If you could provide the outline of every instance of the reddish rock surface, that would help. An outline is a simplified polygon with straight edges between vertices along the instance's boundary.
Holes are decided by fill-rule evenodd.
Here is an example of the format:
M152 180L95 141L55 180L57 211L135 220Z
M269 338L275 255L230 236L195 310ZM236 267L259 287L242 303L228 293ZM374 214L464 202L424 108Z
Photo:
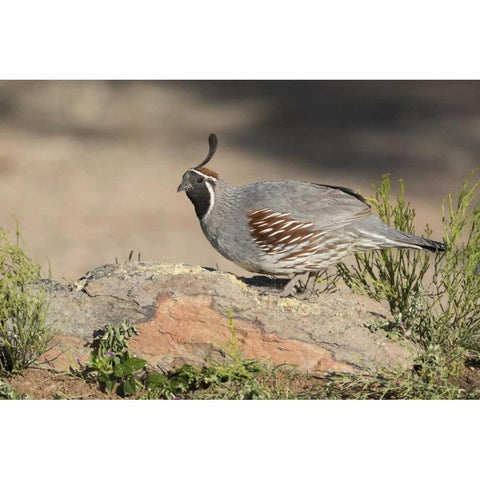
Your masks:
M88 359L93 332L108 323L117 324L126 319L137 325L140 334L130 341L131 351L153 364L166 369L186 363L201 365L213 359L227 361L232 334L230 324L233 319L238 345L246 358L262 359L271 364L292 364L302 370L320 374L330 371L374 370L379 367L405 366L412 359L413 347L392 342L382 331L372 332L364 325L389 315L380 304L363 296L341 293L320 295L309 300L285 299L264 293L267 286L255 286L255 279L244 280L233 275L191 266L131 262L123 264L99 267L69 286L55 285L51 299L50 320L60 322L60 331L56 347L47 356L56 368L65 369Z

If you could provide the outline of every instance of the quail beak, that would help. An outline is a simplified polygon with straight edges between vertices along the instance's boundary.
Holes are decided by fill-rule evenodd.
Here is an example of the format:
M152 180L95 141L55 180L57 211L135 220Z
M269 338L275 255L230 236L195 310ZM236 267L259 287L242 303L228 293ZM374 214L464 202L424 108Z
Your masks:
M186 191L187 189L187 187L183 181L178 187L177 189L177 193L179 192Z

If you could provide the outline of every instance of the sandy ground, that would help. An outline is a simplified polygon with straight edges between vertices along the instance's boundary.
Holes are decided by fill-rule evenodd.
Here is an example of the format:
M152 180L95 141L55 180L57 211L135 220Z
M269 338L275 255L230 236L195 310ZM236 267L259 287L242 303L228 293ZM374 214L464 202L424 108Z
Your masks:
M203 236L191 205L185 195L175 193L183 172L206 156L208 134L215 131L219 138L219 149L210 166L233 185L262 180L297 179L348 186L370 196L372 183L388 171L394 179L405 178L408 198L417 210L417 230L421 231L426 221L434 228L434 237L441 239L441 199L451 190L458 189L469 172L480 163L480 84L476 82L49 82L0 82L0 226L14 232L16 217L30 252L60 280L72 280L98 265L126 259L131 249L148 261L181 262L211 266L238 273L246 273L217 254Z

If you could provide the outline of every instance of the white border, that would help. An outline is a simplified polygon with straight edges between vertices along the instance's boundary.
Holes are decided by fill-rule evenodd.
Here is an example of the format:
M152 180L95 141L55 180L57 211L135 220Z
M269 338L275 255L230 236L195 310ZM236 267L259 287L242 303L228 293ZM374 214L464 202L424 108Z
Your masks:
M478 18L474 2L414 1L271 2L214 2L90 1L18 1L2 5L0 78L7 79L133 79L479 79ZM84 477L144 477L146 472L160 476L224 478L296 478L332 475L348 478L403 478L414 471L413 478L464 477L475 467L476 443L468 435L479 430L478 402L90 402L29 402L1 402L2 426L0 449L5 460L1 471L37 478Z
M425 0L421 2L410 0L399 2L344 0L340 2L299 0L294 3L245 0L240 3L215 0L166 2L139 0L133 4L124 0L68 2L57 0L32 1L19 0L2 5L2 27L0 31L1 58L0 78L9 79L264 79L479 79L477 3L470 1L449 2Z
M34 478L83 478L87 475L97 478L143 478L147 475L170 476L177 478L343 478L464 478L475 471L476 443L466 436L467 431L477 432L480 426L478 402L426 401L205 401L21 401L0 403L3 415L0 448L4 459L2 471L8 473L22 472L22 477L30 474Z

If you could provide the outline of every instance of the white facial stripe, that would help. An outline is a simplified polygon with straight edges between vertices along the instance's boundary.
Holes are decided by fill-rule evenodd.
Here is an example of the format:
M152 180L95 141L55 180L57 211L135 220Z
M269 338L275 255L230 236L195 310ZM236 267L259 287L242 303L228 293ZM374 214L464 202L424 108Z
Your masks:
M215 177L208 175L205 174L199 171L194 169L190 169L190 171L192 171L201 176L207 180L209 180L215 183L217 182L217 179Z
M206 185L210 195L210 200L209 207L206 213L202 219L204 219L208 216L212 209L214 205L215 201L215 197L214 190L211 184L207 181L206 180L205 185ZM207 175L207 178L211 178L213 177L208 177Z
M202 218L202 220L206 218L210 213L213 208L215 201L215 197L214 190L212 184L212 183L216 184L218 180L214 177L209 175L207 175L193 168L188 170L194 172L198 175L199 175L205 179L205 184L209 192L210 196L209 208L205 214Z

